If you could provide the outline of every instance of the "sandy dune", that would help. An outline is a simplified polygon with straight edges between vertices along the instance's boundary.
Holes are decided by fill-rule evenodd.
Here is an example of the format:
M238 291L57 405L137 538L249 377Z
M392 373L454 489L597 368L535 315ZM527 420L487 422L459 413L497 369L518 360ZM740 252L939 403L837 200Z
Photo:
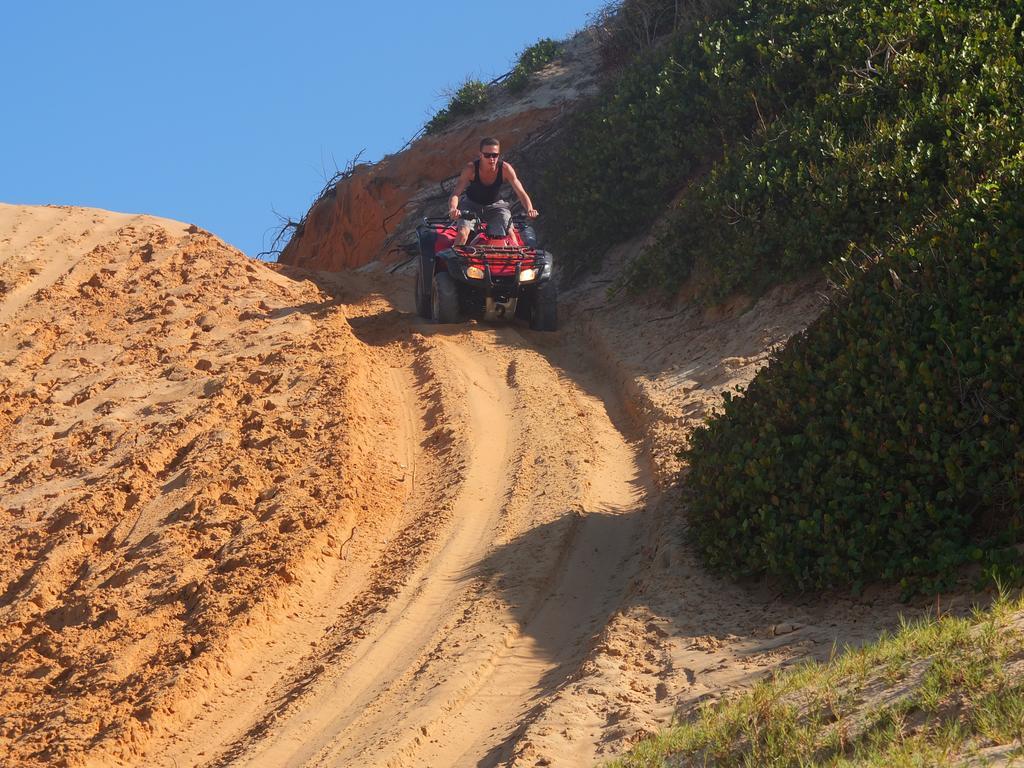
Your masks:
M672 493L661 492L679 469L673 454L724 387L748 381L772 348L814 316L813 285L779 290L752 306L714 312L607 303L603 284L584 285L567 298L565 331L538 335L515 326L436 326L413 317L407 275L282 273L251 261L206 233L176 222L83 209L0 207L0 542L9 554L0 565L0 764L91 766L400 766L585 765L621 749L679 709L807 655L826 655L834 642L861 641L894 622L899 608L889 595L796 601L708 576L688 551Z
M370 438L385 404L353 364L356 341L341 313L311 285L286 279L200 231L175 222L82 209L0 207L0 500L0 540L7 555L0 563L0 740L0 762L6 765L105 763L122 765L134 759L152 734L179 723L232 673L245 667L246 647L289 631L288 608L311 580L344 567L340 544L378 499L384 499L372 518L386 519L391 494L400 484L396 469ZM357 358L365 370L372 355Z

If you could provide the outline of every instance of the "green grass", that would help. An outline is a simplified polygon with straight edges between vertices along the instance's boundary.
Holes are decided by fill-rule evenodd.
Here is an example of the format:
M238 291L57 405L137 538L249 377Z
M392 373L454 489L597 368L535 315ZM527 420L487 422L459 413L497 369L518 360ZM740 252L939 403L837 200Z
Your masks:
M444 131L459 119L482 110L490 101L490 90L487 84L477 79L469 78L451 93L448 103L429 120L424 127L425 135L435 135ZM506 81L506 85L511 92L518 93L525 89L533 73L541 69L555 59L561 53L561 45L552 39L544 38L523 50L517 58L517 62Z
M505 82L509 90L513 93L518 93L524 91L530 80L530 76L550 63L561 53L562 47L560 43L549 38L544 38L523 50L517 58L517 62Z
M424 130L427 135L433 135L441 132L447 128L459 118L473 114L484 107L490 98L487 85L480 80L471 78L464 81L452 94L447 105L438 112L426 123Z
M966 618L949 617L905 623L898 631L860 649L848 650L826 663L809 663L767 678L742 695L698 708L690 718L637 745L628 755L609 764L609 768L706 765L723 766L922 766L955 764L990 746L1015 745L1024 758L1024 676L1011 673L1009 663L1024 657L1024 633L1021 626L1024 599L1000 598L991 608Z

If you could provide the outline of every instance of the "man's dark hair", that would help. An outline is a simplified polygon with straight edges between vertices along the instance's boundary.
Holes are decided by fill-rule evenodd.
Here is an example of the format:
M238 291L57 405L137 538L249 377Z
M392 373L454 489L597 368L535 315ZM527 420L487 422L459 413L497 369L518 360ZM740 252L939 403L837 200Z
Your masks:
M480 142L479 149L481 150L487 146L499 146L500 148L500 143L498 139L491 137L484 137Z

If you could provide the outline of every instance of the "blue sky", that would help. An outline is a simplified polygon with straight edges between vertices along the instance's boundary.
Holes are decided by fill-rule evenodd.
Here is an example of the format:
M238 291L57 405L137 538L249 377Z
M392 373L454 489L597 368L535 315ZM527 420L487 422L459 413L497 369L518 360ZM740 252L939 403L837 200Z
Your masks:
M582 27L602 0L519 0L511 3L315 2L138 2L37 0L5 7L0 35L0 68L4 81L0 115L0 203L67 204L155 214L198 224L252 255L269 245L269 230L277 221L271 209L299 218L329 175L362 149L368 161L398 149L445 100L441 93L471 75L485 80L508 70L519 50L543 37L561 38Z

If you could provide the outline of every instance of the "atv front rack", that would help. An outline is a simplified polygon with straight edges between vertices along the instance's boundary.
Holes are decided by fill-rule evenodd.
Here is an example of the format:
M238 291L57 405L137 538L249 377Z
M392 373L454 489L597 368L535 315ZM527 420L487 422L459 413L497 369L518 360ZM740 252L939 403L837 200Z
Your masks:
M462 270L466 272L473 268L480 270L480 274L471 277L482 281L484 285L493 286L498 283L507 284L506 280L518 288L523 272L528 271L534 273L526 279L531 282L538 279L545 263L538 255L538 250L524 246L470 245L472 246L457 246L452 249L463 264Z
M536 249L522 246L469 245L452 247L455 253L473 263L481 265L496 276L503 276L518 272L522 269L536 269L542 265L538 259Z
M457 220L444 215L439 217L424 217L421 222L428 226L445 228L457 226ZM511 223L519 228L526 226L531 225L532 221L529 217L522 213L516 213L511 216ZM479 216L474 212L470 212L472 215L471 220L479 220Z
M525 257L529 256L536 257L536 250L527 246L508 246L486 245L464 245L462 246L454 246L453 249L461 255L472 257L487 256L493 255L498 257L503 256L516 256Z

